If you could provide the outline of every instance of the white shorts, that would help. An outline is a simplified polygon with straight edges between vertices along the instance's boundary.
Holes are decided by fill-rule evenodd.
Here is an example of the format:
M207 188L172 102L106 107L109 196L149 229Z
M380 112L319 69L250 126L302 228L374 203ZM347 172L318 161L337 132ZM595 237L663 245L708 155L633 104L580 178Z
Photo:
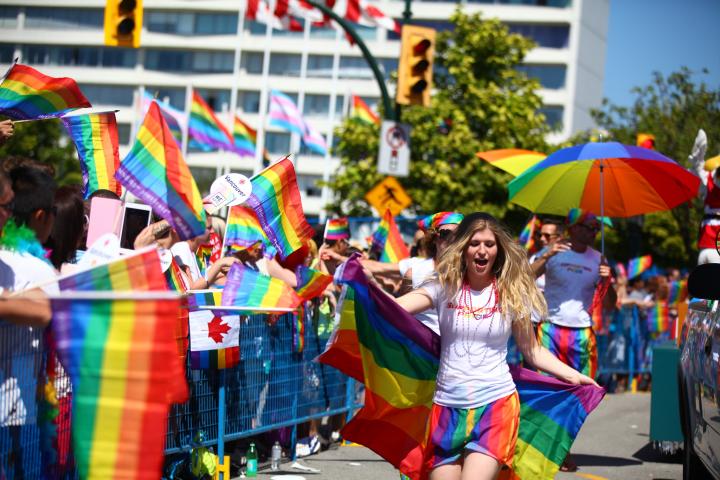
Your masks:
M699 253L698 260L698 265L709 263L720 263L720 255L716 249L712 248L707 248L705 249L701 249Z

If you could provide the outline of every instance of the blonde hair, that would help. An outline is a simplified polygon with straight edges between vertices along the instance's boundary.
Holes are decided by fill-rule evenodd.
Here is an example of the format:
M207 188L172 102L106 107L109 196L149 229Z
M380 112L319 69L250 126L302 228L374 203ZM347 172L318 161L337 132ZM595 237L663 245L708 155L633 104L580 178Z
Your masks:
M525 252L502 225L493 217L488 214L479 212L467 216L454 233L448 246L441 256L436 268L439 283L445 291L448 299L455 298L460 290L465 279L467 268L464 256L469 243L476 232L488 229L494 234L497 243L498 251L493 267L493 272L496 278L500 307L504 315L526 328L532 328L531 318L532 314L539 315L543 318L547 315L547 306L544 298L537 287Z

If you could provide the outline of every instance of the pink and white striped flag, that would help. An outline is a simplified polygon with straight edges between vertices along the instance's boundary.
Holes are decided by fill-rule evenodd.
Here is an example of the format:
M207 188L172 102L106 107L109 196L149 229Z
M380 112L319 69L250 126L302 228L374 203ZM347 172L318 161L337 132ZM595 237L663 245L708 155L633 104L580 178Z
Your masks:
M290 97L276 90L272 90L270 97L270 106L269 111L270 125L301 135L303 142L308 149L320 155L325 155L327 152L327 145L324 137L310 124L305 120L295 103Z

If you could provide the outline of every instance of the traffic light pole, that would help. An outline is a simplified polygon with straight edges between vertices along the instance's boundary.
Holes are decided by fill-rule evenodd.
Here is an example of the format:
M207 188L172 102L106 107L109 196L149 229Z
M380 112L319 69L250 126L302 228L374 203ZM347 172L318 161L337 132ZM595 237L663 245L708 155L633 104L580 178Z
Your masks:
M379 86L383 102L384 118L390 120L396 120L396 112L388 92L385 80L374 57L370 52L362 39L351 25L325 5L314 0L306 0L307 3L320 10L325 14L337 22L359 47L364 57L371 69Z

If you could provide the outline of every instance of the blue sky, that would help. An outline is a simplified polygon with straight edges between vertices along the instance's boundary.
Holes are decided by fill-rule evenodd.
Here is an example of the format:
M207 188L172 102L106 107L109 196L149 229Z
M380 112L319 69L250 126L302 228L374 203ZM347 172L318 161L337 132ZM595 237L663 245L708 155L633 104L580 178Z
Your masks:
M652 71L658 71L666 75L677 70L684 65L695 71L699 71L704 67L709 70L709 74L696 77L714 88L720 88L720 0L610 0L610 8L604 93L614 104L630 105L635 97L630 92L631 87L648 85L652 80Z

